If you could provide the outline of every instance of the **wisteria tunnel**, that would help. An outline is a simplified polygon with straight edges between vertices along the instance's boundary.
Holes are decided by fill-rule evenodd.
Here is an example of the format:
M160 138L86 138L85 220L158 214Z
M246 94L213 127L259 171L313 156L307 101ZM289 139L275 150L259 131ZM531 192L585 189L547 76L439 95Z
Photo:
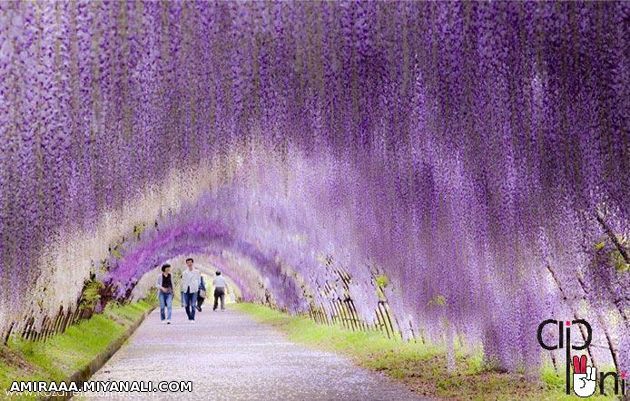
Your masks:
M199 254L222 268L240 289L242 300L264 303L292 314L302 313L324 322L348 315L357 327L384 326L408 339L436 342L459 340L465 347L482 349L485 357L509 372L536 367L562 353L544 351L537 342L536 329L543 319L587 319L593 328L593 346L587 351L594 361L630 371L630 200L630 95L629 2L314 2L96 1L0 1L0 332L3 340L28 332L35 337L59 330L81 311L82 294L96 283L100 296L96 313L112 301L130 299L145 274L168 260Z

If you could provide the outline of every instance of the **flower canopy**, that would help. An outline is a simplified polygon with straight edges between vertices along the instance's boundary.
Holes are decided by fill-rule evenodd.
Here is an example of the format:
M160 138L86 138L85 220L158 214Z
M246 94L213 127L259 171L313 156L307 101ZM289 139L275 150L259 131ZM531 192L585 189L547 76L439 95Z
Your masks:
M370 321L379 299L375 277L387 277L383 290L399 326L439 336L446 318L463 338L483 345L484 352L510 369L539 363L540 351L534 332L540 320L581 314L592 321L596 334L608 329L622 363L628 367L628 260L630 163L629 2L322 2L80 1L0 1L0 329L28 314L41 316L75 302L89 273L95 273L122 295L158 263L190 252L253 266L263 279L234 267L232 272L252 300L264 287L281 307L300 312L314 305L328 309L330 299L344 296L338 273L350 276L349 293L362 317Z

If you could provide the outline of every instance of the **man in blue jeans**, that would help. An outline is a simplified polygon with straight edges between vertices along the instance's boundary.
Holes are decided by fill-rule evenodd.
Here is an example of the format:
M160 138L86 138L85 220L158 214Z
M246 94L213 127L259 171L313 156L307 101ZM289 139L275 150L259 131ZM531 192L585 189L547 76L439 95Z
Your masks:
M185 292L184 294L186 302L186 311L188 318L191 323L194 323L197 300L197 295L199 288L201 275L199 271L192 266L194 262L192 258L188 258L186 261L187 268L183 271L182 278L182 288Z
M173 282L170 270L170 264L164 264L161 268L161 273L158 278L156 284L159 291L160 313L162 323L170 324L171 320L172 310L173 288ZM167 310L167 314L165 317L165 307Z

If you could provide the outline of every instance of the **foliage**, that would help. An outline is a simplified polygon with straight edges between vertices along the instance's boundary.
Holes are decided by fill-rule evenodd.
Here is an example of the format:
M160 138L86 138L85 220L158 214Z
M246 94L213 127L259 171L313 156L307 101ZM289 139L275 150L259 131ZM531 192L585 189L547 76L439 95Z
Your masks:
M431 306L431 305L438 306L446 306L447 302L446 303L446 298L442 295L437 295L431 299L428 304Z
M100 293L103 287L103 283L98 280L94 279L86 282L82 293L79 302L79 308L84 309L94 310L98 304L101 298Z
M387 276L383 274L382 274L376 277L376 285L379 287L384 288L388 286L389 282L389 280Z

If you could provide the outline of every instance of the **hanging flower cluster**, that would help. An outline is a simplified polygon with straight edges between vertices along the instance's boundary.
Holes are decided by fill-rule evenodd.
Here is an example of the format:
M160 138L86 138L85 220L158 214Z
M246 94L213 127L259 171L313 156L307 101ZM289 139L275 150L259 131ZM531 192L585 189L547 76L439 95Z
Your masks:
M138 223L148 226L137 241L126 241L102 278L123 294L160 261L188 253L204 253L229 267L240 284L267 288L281 308L302 312L314 304L330 312L329 300L353 297L359 314L367 320L381 297L386 297L400 328L440 339L444 332L482 344L487 357L507 369L538 365L540 356L534 329L543 318L572 312L584 300L597 333L606 327L623 364L628 362L628 271L630 140L627 113L630 108L627 21L630 14L629 2L554 3L344 2L96 2L0 2L0 331L24 313L43 314L75 299L85 277L100 266L108 246ZM39 292L47 282L45 303L37 307L21 292ZM261 276L238 272L234 259L254 267ZM251 300L264 294L256 288L243 288ZM387 277L387 285L378 290L376 277Z

